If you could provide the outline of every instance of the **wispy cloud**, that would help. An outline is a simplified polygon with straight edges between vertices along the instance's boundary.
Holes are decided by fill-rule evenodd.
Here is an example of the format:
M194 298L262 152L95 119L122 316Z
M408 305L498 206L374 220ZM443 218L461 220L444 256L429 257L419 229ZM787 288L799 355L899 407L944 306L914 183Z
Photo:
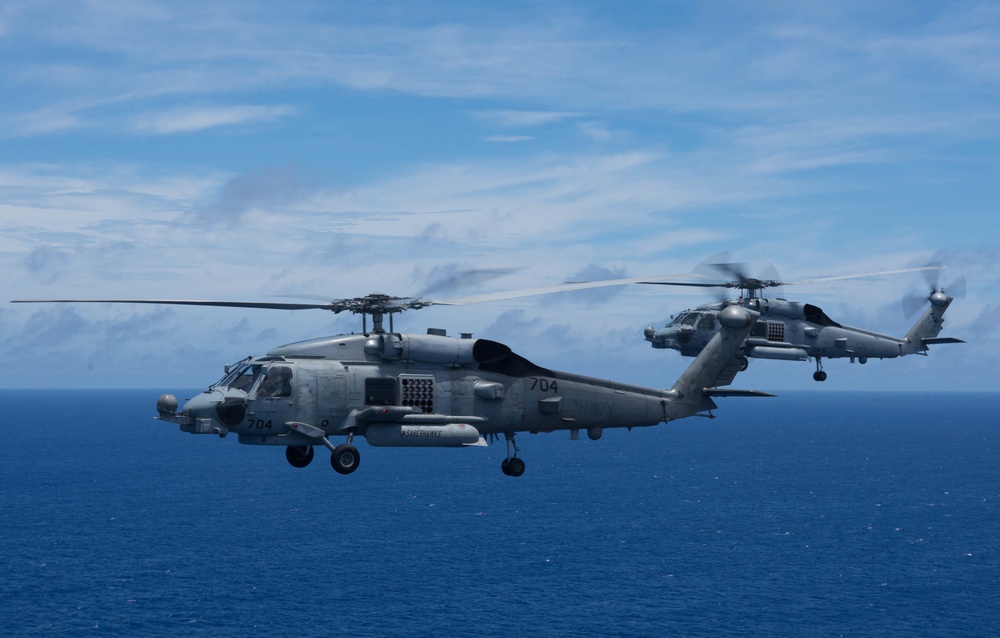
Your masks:
M596 122L588 121L586 122L581 122L577 125L579 130L586 136L594 140L604 142L609 141L615 138L615 133L609 129L606 125Z
M479 119L497 124L506 127L535 127L578 117L578 114L570 112L532 111L498 110L493 111L476 111L475 116Z
M222 185L216 198L212 201L198 208L197 218L205 221L226 223L236 221L250 211L260 210L269 215L278 214L282 216L283 209L290 205L295 204L312 195L317 188L308 172L293 166L282 166L262 168L231 177Z
M52 282L67 268L70 262L70 255L66 250L48 245L42 245L31 250L24 259L23 263L27 271L40 276L47 282Z
M536 139L534 136L514 135L493 135L482 138L486 141L500 143L513 143L529 141Z
M146 113L135 117L133 121L133 129L138 132L161 134L186 133L219 127L258 122L267 122L295 115L296 109L290 106L247 106L232 105L216 107L182 107L166 111Z
M0 126L0 137L16 138L21 137L30 137L76 130L88 126L86 119L75 113L52 108L42 108L37 110L12 114L6 122Z
M225 92L332 86L449 98L488 97L557 105L548 109L480 109L475 116L503 127L535 127L580 117L582 113L654 110L669 113L748 114L767 122L796 120L839 125L833 117L861 110L872 116L909 115L923 113L945 100L953 111L968 112L977 108L928 89L998 79L995 42L1000 41L995 10L972 7L984 19L977 23L933 16L916 32L888 35L859 24L850 11L806 7L757 17L737 11L734 20L743 20L743 30L677 31L659 26L627 31L612 22L547 19L544 12L512 15L501 21L489 15L463 23L430 20L421 26L390 20L381 12L351 25L321 20L309 7L277 12L263 5L219 4L208 8L192 4L123 9L99 4L71 6L64 22L48 25L42 10L24 11L8 19L18 27L18 42L33 47L55 43L71 57L35 65L30 76L15 76L21 87L47 80L49 67L64 66L70 59L92 88L70 87L94 100L132 101L141 107L151 95L203 98ZM136 129L156 133L191 131L240 122L290 117L299 111L289 106L218 106L153 112L135 118ZM82 126L96 116L79 111L45 112L42 103L6 107L9 114L24 121L23 135ZM920 64L921 82L905 79Z

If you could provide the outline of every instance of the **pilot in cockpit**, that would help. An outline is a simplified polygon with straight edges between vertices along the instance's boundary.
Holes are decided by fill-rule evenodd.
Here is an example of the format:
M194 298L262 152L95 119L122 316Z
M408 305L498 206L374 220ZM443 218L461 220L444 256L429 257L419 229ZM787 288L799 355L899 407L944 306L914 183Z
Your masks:
M257 390L257 396L264 397L285 397L291 395L291 388L290 381L292 377L292 372L290 368L283 366L278 366L269 369Z

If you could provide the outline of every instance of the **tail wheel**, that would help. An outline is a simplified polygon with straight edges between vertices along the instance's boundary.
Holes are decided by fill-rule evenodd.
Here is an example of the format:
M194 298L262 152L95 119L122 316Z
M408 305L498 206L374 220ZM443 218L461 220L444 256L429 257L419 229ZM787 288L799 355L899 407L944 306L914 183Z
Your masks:
M358 451L353 445L347 444L343 444L336 447L331 456L331 464L334 470L341 474L349 474L355 471L360 463L360 456Z

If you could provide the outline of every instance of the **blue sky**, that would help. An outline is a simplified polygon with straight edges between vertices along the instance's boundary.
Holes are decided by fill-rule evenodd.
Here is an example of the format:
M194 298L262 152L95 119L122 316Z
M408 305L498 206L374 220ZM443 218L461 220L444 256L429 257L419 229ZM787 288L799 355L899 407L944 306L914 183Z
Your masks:
M901 268L941 260L968 281L968 295L949 310L944 335L965 338L969 345L935 347L931 355L857 365L830 361L825 386L813 383L810 363L755 362L734 386L763 389L996 389L995 361L1000 357L1000 305L991 293L999 277L1000 5L988 2L634 2L481 3L477 2L131 2L109 1L0 4L0 267L5 272L0 299L82 297L274 300L277 295L348 297L374 292L417 296L456 269L514 269L504 276L444 296L551 285L583 276L642 277L685 272L722 249L760 273L770 263L787 279ZM298 339L359 330L358 318L319 312L253 311L137 306L29 306L0 306L0 386L192 388L219 378L223 364ZM641 330L711 296L635 286L598 295L563 295L405 313L395 328L419 332L430 326L501 340L542 366L657 386L670 385L689 361L670 351L652 351ZM918 275L787 288L788 298L816 303L842 323L902 336L910 323L900 309L902 295L924 287Z

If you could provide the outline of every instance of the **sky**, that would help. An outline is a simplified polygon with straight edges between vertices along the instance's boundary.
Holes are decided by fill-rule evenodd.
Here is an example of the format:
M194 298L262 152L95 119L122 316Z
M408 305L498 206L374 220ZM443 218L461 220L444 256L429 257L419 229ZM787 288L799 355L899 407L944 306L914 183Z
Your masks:
M274 301L289 297L336 299L373 293L444 298L551 285L573 280L685 274L722 252L752 273L776 272L790 280L945 263L944 284L964 277L968 294L949 309L943 334L969 343L933 347L930 355L858 364L829 360L824 385L812 381L813 363L754 361L732 387L767 390L997 390L995 363L1000 357L1000 304L992 293L1000 276L1000 5L993 2L744 2L334 2L42 1L0 3L0 352L0 388L201 388L218 379L227 363L302 339L362 330L359 317L333 313L94 304L14 305L10 299L145 298ZM690 362L673 351L652 350L641 332L714 297L695 290L635 286L407 312L395 318L396 331L421 332L433 327L499 340L540 366L667 388ZM901 311L904 294L930 292L922 276L912 274L785 287L785 298L817 304L838 322L901 337L913 321ZM491 273L448 287L456 273Z

